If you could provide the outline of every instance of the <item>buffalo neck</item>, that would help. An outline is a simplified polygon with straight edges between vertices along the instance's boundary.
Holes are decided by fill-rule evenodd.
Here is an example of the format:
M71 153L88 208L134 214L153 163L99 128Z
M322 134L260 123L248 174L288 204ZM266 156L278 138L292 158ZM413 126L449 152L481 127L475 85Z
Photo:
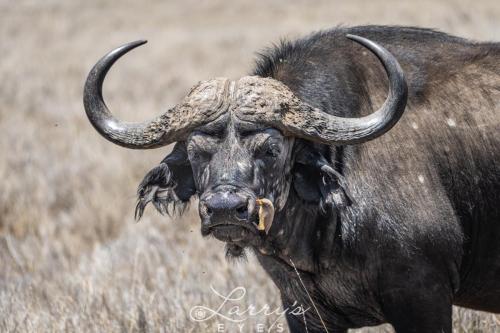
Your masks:
M336 209L329 209L325 212L321 211L317 203L307 203L300 199L296 193L292 190L285 205L281 211L276 214L275 225L266 239L261 243L254 247L256 251L262 255L272 257L285 263L290 266L295 265L297 269L308 273L317 274L333 265L335 261L335 255L340 247L341 239L338 233L340 220Z

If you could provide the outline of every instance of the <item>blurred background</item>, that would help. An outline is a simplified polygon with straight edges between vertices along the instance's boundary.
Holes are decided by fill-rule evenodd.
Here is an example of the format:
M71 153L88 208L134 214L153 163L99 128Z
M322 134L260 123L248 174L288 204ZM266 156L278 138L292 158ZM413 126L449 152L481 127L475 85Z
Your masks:
M145 173L159 162L169 150L133 151L118 147L102 139L89 124L82 107L82 89L86 75L95 62L109 50L126 42L144 38L150 42L120 60L108 75L104 93L108 106L122 119L134 121L150 118L178 102L196 81L221 76L236 78L251 72L256 52L284 37L296 38L317 30L342 25L377 24L411 25L434 28L453 34L477 40L500 40L500 2L496 0L469 1L435 0L403 1L224 1L220 0L206 1L20 1L0 0L0 332L61 332L216 332L219 324L224 324L227 332L237 331L237 326L218 317L201 323L189 319L189 312L195 304L215 308L222 302L210 287L226 295L237 286L245 287L247 292L239 303L243 309L251 305L259 308L267 304L272 308L280 307L279 293L251 255L246 262L228 263L224 257L223 244L213 239L201 239L195 202L183 217L174 220L159 216L150 206L140 223L134 223L135 190ZM500 316L455 308L454 326L455 332L500 332ZM286 323L280 316L252 316L244 323L243 332L254 332L257 324ZM386 325L356 332L392 332Z

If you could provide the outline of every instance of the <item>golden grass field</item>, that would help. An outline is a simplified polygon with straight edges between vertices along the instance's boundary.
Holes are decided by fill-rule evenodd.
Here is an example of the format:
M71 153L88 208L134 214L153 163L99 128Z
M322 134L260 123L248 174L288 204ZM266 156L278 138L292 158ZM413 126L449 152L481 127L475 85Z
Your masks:
M171 220L149 209L140 223L134 223L135 190L145 173L163 158L169 149L130 151L108 143L96 133L87 120L82 107L82 89L86 75L94 63L107 51L123 43L141 38L149 39L149 44L129 54L112 69L104 90L108 105L121 118L134 121L149 118L177 102L197 80L221 76L235 78L250 72L255 52L283 37L294 38L322 28L370 23L413 25L436 28L465 37L481 40L500 40L500 2L495 0L469 1L290 1L282 0L264 1L99 1L22 1L0 0L0 332L216 332L221 323L229 333L239 329L228 320L217 318L195 323L188 314L194 305L216 308L222 300L212 292L211 287L224 294L241 285L248 292L238 304L244 309L251 305L280 307L279 293L252 256L246 262L228 263L225 258L222 244L214 239L201 239L196 209L189 210L182 218ZM455 332L500 332L500 316L456 309L454 319ZM241 332L254 332L259 323L268 329L274 321L285 325L284 317L260 314L247 319ZM390 325L356 332L392 332Z

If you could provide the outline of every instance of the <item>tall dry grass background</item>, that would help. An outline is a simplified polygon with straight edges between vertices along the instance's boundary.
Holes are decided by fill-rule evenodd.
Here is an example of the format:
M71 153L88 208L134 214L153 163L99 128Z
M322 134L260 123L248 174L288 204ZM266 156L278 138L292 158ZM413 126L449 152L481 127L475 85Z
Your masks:
M201 323L190 321L189 312L194 305L217 307L220 301L209 286L225 294L237 286L244 286L248 292L239 304L244 308L250 305L280 307L279 293L252 256L247 263L227 263L221 242L211 239L201 239L196 209L191 209L182 218L171 220L160 216L150 209L140 223L134 223L133 214L136 187L145 173L162 159L169 148L148 151L131 151L112 145L97 135L86 119L82 105L82 87L87 73L96 60L113 47L140 38L148 38L150 43L126 56L111 72L105 86L106 102L119 117L128 120L141 120L157 114L180 99L196 81L218 76L236 78L250 72L256 52L281 37L299 37L312 31L341 24L352 25L371 23L413 25L436 28L465 37L483 40L500 40L500 2L495 0L475 1L301 1L193 1L18 1L0 0L0 332L7 332L157 332L215 332L218 324L225 324L228 332L236 331L237 327L220 318ZM500 317L456 308L453 325L457 332L499 332ZM284 318L260 315L245 321L244 332L253 332L259 322L268 328L274 320L285 324ZM391 332L387 325L361 332Z

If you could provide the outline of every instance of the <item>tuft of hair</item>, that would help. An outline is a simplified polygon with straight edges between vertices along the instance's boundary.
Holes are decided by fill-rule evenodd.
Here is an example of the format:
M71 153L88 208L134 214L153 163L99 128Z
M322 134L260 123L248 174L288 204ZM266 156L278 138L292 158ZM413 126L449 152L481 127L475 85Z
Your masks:
M279 70L280 64L285 61L289 61L290 57L294 55L295 48L293 43L285 39L281 39L278 43L273 43L272 45L257 53L256 65L253 74L263 77L276 77L276 75Z
M287 65L291 65L291 67L300 67L303 61L312 50L314 45L325 36L330 34L342 26L338 27L333 29L314 32L304 37L292 41L284 38L259 52L257 52L255 62L255 67L252 73L262 77L271 77L279 80L281 75L285 74L286 71L281 70Z
M226 243L225 248L225 255L227 260L231 262L247 262L247 256L244 248L238 245L231 243Z

